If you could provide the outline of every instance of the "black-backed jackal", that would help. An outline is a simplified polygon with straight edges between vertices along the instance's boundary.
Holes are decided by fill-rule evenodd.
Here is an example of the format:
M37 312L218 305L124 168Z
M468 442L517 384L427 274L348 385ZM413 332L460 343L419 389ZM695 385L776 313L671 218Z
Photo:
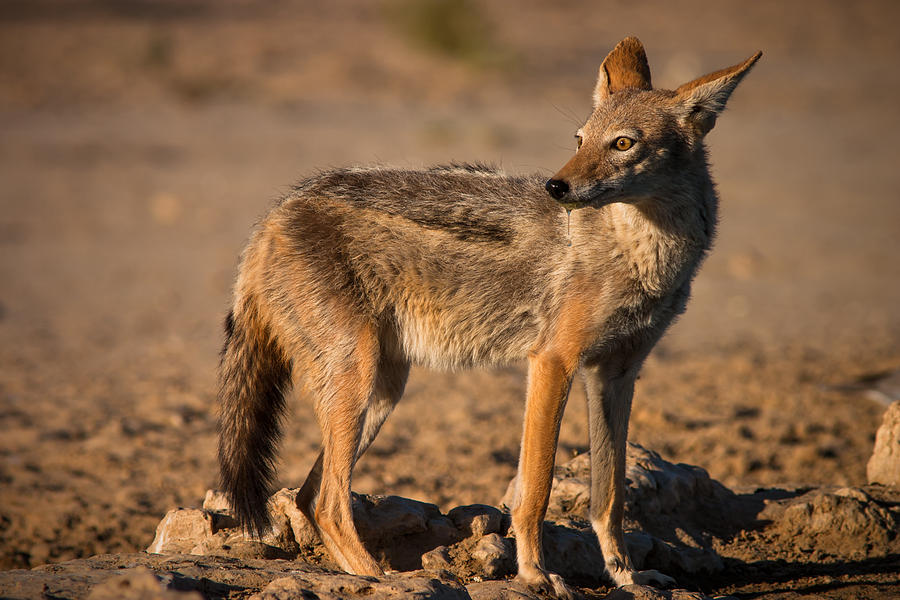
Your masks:
M265 531L285 390L299 377L313 395L324 446L300 493L298 502L336 561L350 573L377 575L383 571L363 546L354 526L350 493L352 469L400 398L412 363L445 369L528 360L528 389L512 523L516 538L519 579L566 597L570 593L559 577L543 569L541 527L547 506L560 422L573 377L580 372L589 400L592 495L590 514L611 579L618 584L672 581L655 571L635 572L623 541L623 496L626 434L635 380L644 359L675 317L685 309L693 277L712 241L717 218L717 200L707 163L704 140L734 89L761 54L688 83L673 91L652 89L645 53L637 38L626 38L606 58L600 67L592 114L577 134L578 151L548 182L537 176L512 176L481 166L455 165L420 171L357 167L327 171L298 183L258 226L243 254L220 367L220 459L222 484L242 525L257 533Z

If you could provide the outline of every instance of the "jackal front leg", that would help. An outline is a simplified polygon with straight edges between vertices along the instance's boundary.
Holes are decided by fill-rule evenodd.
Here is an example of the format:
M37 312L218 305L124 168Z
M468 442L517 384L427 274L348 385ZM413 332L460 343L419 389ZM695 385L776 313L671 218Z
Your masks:
M516 485L516 494L512 511L512 523L516 538L518 569L518 578L530 586L542 588L561 598L573 598L572 594L559 575L547 572L544 568L542 552L542 526L548 503L560 424L571 380L571 372L562 360L552 355L542 354L531 357L529 363L529 378L523 434Z
M588 395L591 472L591 499L590 516L593 528L596 532L609 577L619 586L635 583L668 586L675 583L674 579L654 570L636 571L625 546L623 533L626 441L636 373L632 372L610 376L599 366L585 366L582 370Z

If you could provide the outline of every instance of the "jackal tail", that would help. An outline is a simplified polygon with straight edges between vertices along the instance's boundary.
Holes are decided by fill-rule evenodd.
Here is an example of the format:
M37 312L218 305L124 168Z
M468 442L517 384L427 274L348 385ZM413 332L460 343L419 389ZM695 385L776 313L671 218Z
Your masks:
M220 484L231 503L235 515L246 532L259 536L269 529L270 523L267 502L273 490L277 446L281 435L281 421L285 408L284 395L291 383L291 364L255 308L245 301L243 307L228 314L225 323L225 342L219 366L219 444Z

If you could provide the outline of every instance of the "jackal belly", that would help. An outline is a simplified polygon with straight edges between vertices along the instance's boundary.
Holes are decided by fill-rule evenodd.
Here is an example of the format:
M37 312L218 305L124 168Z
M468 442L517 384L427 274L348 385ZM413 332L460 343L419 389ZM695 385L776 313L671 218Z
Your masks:
M544 301L544 293L536 283L541 279L518 264L513 264L491 255L472 255L444 262L438 254L421 253L414 266L406 260L401 268L384 270L374 277L379 283L368 295L378 313L394 327L404 353L415 363L436 368L447 369L508 363L525 357L536 341L546 319L540 308Z
M416 364L442 369L448 369L505 364L525 357L537 338L540 327L539 320L532 310L526 307L513 307L500 311L485 307L475 307L470 303L460 306L439 306L427 301L411 301L395 309L394 318L404 353Z

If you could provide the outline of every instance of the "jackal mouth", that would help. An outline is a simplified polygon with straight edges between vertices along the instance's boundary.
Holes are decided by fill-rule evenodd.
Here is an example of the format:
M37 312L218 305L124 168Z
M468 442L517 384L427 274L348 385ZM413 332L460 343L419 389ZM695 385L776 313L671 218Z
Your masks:
M585 207L587 205L583 202L577 201L574 202L570 201L558 201L559 205L565 209L570 211Z
M588 207L599 208L615 201L615 189L605 185L603 183L599 183L582 190L574 189L565 197L557 202L568 210L573 210Z

